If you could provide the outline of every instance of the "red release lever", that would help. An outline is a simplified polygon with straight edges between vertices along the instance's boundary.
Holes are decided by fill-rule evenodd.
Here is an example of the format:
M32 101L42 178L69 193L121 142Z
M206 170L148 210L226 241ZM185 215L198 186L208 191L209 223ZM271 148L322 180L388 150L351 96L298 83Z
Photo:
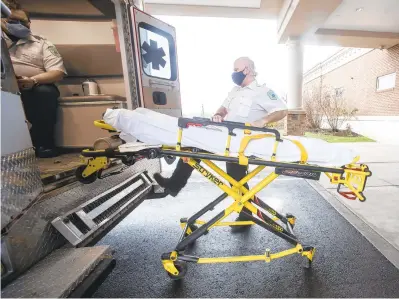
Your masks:
M203 125L202 124L194 123L187 123L186 128L191 127L189 126L196 127L202 127Z
M356 200L357 197L354 192L350 191L345 192L341 191L339 192L337 192L341 195L346 198L350 200Z

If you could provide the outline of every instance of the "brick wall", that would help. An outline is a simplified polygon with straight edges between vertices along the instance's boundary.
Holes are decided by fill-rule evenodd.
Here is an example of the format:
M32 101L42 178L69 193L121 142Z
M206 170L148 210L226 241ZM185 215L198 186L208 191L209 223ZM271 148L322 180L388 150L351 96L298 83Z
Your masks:
M297 111L288 111L288 113L285 119L283 135L295 136L303 136L306 130L307 124L307 117L305 112L301 110Z
M344 88L344 97L359 110L357 116L399 116L399 44L389 49L383 50L376 49L339 67L324 75L322 79L324 86L329 85L336 88ZM393 90L389 90L377 92L376 87L377 77L388 74L396 72L396 85ZM312 88L320 88L321 77L315 79L304 84L304 90Z

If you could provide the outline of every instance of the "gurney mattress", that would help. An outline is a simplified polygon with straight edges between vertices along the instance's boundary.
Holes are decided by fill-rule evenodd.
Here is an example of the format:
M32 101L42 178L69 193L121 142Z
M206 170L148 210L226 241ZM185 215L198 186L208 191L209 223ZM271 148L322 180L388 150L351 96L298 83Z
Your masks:
M151 145L157 145L176 146L178 130L178 118L155 112L151 110L143 108L138 108L132 111L124 109L107 110L103 118L106 123L121 131L120 137L127 142L134 141L135 138L141 142ZM279 143L276 157L276 161L281 162L293 162L300 161L301 157L300 149L293 143L289 141L290 139L300 141L307 151L309 164L314 164L324 166L339 167L352 162L357 155L355 152L338 144L331 144L319 139L305 137L289 136L285 136L283 142ZM228 133L227 128L219 127L190 127L183 130L182 147L193 147L217 154L224 154L226 143ZM255 156L262 159L270 160L273 152L274 138L264 138L251 141L247 147L245 153L246 156ZM234 132L237 136L232 136L230 148L231 156L237 156L242 138L246 136L243 130L235 129ZM252 132L252 134L257 134L257 132Z

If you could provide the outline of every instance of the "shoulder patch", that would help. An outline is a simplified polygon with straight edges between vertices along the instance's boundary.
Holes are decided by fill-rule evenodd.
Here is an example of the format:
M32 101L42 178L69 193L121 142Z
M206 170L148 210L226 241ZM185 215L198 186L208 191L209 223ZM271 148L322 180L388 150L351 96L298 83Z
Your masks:
M278 97L273 90L269 90L267 93L268 97L272 100L277 100L278 98Z
M52 54L57 57L61 57L60 53L58 51L55 46L51 43L46 42L47 46L47 48L50 52Z

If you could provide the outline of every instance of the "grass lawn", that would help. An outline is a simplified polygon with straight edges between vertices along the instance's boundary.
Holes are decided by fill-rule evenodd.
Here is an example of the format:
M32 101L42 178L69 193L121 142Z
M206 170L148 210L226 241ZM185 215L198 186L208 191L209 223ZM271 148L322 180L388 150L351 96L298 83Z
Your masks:
M367 137L363 136L336 136L326 133L320 133L306 132L305 135L307 137L318 138L331 143L353 142L375 142L375 141Z

